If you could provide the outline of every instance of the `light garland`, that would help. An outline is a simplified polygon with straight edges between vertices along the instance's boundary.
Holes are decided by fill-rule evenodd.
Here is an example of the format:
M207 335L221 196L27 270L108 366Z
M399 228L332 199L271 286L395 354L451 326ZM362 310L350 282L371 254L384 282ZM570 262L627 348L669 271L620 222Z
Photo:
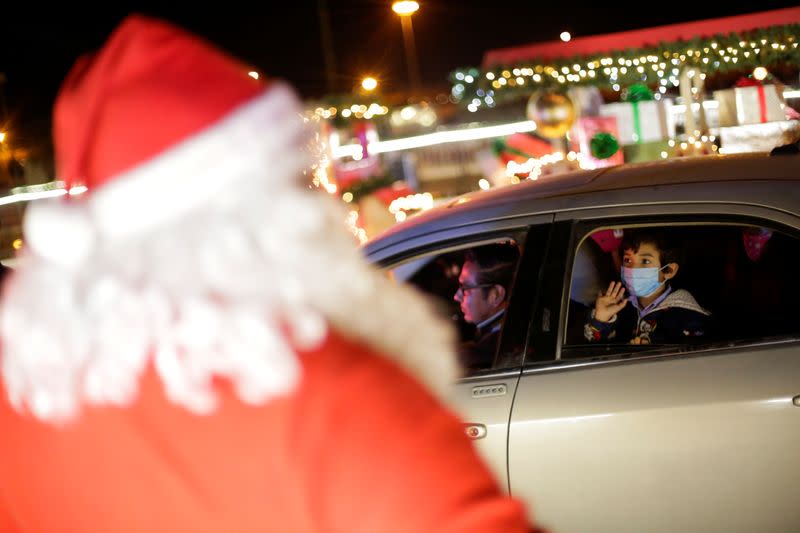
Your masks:
M670 85L676 87L679 83L677 76L684 66L695 66L707 73L744 70L784 63L792 65L800 64L800 52L797 41L800 34L800 23L767 28L741 34L717 35L712 38L699 38L688 41L662 43L659 47L625 50L616 55L601 54L590 56L568 58L548 64L524 64L497 66L487 71L476 68L458 69L451 74L451 95L473 112L482 107L494 107L499 100L516 98L527 96L540 89L572 85L591 85L609 87L616 91L635 83L660 84L664 90Z
M366 231L358 225L358 218L359 216L356 210L349 211L345 221L346 225L349 230L361 244L367 243L368 237Z
M327 120L334 119L338 116L345 119L363 119L368 120L374 117L389 114L389 107L374 102L368 105L356 103L346 105L323 107L316 107L315 109L306 111L306 117L310 119L323 119Z
M397 198L391 202L388 209L391 214L394 215L396 220L400 222L406 219L409 211L424 211L430 209L434 206L433 195L427 193L420 193Z
M514 161L509 161L506 166L506 176L512 179L512 183L519 183L513 179L520 175L527 175L526 179L533 180L537 180L542 174L544 169L549 166L565 161L576 164L579 169L592 169L594 167L589 159L585 154L578 152L570 151L566 155L562 152L555 152L551 154L547 154L539 158L531 158L521 164Z

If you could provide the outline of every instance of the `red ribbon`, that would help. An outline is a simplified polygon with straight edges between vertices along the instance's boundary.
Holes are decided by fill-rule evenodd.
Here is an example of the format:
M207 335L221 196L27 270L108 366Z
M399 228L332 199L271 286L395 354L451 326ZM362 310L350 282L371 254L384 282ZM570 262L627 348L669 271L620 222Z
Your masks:
M758 95L760 116L760 122L764 123L767 122L766 103L766 97L763 82L754 78L743 77L736 82L735 87L739 88L752 87L756 87L758 91Z
M735 87L750 87L763 86L763 83L761 81L754 78L746 77L742 77L735 83Z
M758 91L759 103L760 117L760 121L763 123L767 122L766 109L766 100L765 91L763 86L760 85L757 87Z

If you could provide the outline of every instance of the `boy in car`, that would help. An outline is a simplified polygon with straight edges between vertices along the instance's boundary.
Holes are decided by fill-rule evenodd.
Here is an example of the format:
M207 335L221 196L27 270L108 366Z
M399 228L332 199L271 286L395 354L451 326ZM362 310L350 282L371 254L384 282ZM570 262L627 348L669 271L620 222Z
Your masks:
M623 254L621 272L622 282L612 282L606 291L599 294L584 330L585 337L589 342L609 341L628 342L632 344L648 344L679 343L705 334L710 313L699 305L693 296L685 289L673 290L669 283L677 274L679 267L679 250L671 242L668 233L644 229L626 232L622 245Z

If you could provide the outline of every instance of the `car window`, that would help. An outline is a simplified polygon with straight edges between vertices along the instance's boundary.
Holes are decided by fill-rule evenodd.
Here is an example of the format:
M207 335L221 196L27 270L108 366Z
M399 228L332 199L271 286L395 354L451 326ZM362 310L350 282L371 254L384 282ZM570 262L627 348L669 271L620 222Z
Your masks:
M391 268L390 274L395 281L408 283L431 297L441 315L451 321L458 332L459 342L459 360L466 374L504 366L505 362L497 362L497 353L516 274L521 255L521 248L515 240L504 239L499 241L475 246L466 246L438 254L434 253L410 260Z
M796 273L800 260L800 239L786 230L750 223L681 223L672 225L624 225L594 229L582 236L574 251L570 274L569 299L561 358L576 358L627 353L684 351L719 346L734 346L788 338L800 338L800 324L797 320L797 303L800 299L800 277Z

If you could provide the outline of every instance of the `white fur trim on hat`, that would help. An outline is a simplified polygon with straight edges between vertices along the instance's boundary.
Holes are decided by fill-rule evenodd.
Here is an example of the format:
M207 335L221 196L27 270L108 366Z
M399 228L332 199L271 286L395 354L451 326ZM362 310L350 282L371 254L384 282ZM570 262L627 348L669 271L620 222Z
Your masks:
M110 237L130 235L156 226L196 208L224 188L236 185L237 178L249 174L255 169L263 169L266 181L285 180L287 174L300 171L308 161L301 148L307 139L301 116L302 109L292 90L285 84L275 82L259 97L240 106L219 122L116 178L93 193L90 200L92 216L100 233Z

